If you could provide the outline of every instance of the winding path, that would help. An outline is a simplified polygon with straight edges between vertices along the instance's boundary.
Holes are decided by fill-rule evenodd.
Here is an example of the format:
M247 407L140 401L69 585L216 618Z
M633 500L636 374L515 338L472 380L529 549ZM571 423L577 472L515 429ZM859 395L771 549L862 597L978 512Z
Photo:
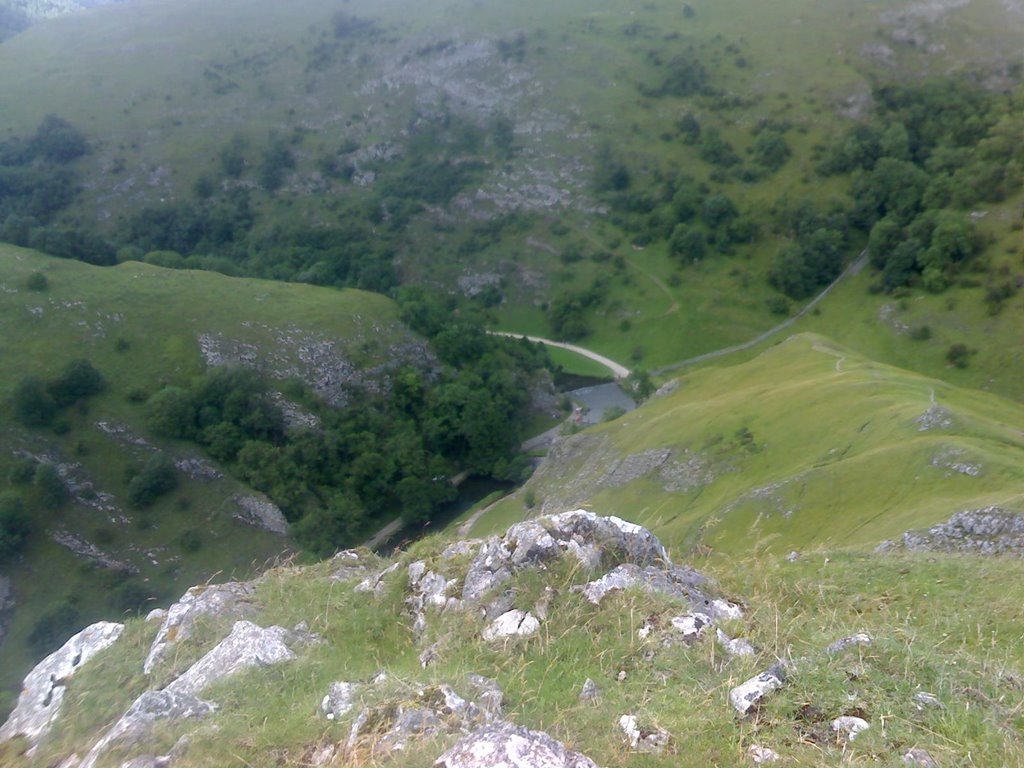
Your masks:
M593 351L577 345L552 340L540 337L510 332L488 331L492 335L516 339L524 338L533 343L538 343L571 351L594 361L609 369L616 379L623 379L628 377L631 372L628 368L612 360Z

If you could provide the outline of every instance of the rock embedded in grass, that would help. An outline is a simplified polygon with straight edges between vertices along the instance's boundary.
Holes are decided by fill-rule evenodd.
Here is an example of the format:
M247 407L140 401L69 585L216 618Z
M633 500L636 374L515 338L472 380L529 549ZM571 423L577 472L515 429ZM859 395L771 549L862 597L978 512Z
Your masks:
M776 664L767 670L737 686L731 690L729 696L731 704L739 714L745 715L758 705L766 695L782 687L786 679L786 674L781 664Z
M867 721L862 718L853 716L842 716L831 721L831 729L838 734L845 735L851 742L861 733L869 729L870 725Z
M834 655L855 646L864 646L871 645L873 641L870 635L866 633L857 633L857 634L839 639L827 646L825 650L827 654Z
M582 754L570 750L544 732L530 730L524 727L502 722L481 729L465 737L438 758L434 764L435 768L599 768L594 762Z
M355 705L355 695L360 687L359 683L341 682L333 682L329 687L328 692L321 701L320 709L328 720L334 720L349 712Z
M619 720L619 727L623 732L627 743L632 750L648 753L660 753L667 747L671 740L670 734L664 729L659 727L649 728L640 726L638 718L633 715L622 715Z
M532 636L538 632L540 627L540 621L531 614L517 609L502 614L483 630L482 636L485 641L489 642L514 638L524 638Z

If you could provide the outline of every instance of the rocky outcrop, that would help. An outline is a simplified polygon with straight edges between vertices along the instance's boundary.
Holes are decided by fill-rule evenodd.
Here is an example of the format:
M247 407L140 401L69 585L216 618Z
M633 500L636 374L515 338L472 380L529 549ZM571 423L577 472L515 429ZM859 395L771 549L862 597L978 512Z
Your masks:
M512 526L502 538L492 537L481 545L465 577L462 598L468 602L477 601L486 593L509 579L515 571L534 566L567 553L573 556L585 567L595 569L606 563L627 562L642 565L667 562L667 553L659 540L645 528L613 516L603 517L584 510L575 510L522 522Z
M72 637L59 649L42 660L26 678L14 711L0 730L0 743L23 735L33 749L49 731L59 716L67 684L74 675L97 653L113 645L123 632L124 624L101 622L88 627Z
M463 697L449 685L435 685L421 689L412 697L406 700L390 700L363 710L353 722L346 746L348 754L364 753L377 757L404 750L412 740L440 734L466 733L494 719L491 711Z
M582 754L568 750L565 746L545 733L506 723L499 723L479 730L460 740L457 744L440 756L434 764L436 768L597 768L596 764Z
M253 495L237 494L231 500L237 508L232 517L244 523L263 530L283 536L288 534L289 528L288 523L282 511L266 497Z
M249 602L255 590L252 583L230 582L219 585L191 587L169 610L154 640L143 666L144 673L150 674L155 666L168 652L170 648L190 637L196 621L200 616L213 615L229 618L245 616L250 608Z
M899 542L887 541L880 545L877 551L882 552L898 548L917 551L957 552L990 555L1024 555L1024 514L996 506L990 506L974 510L968 510L956 513L947 522L936 525L925 531L907 531Z
M689 568L674 566L663 568L651 566L641 567L633 563L624 563L603 576L585 585L581 590L585 598L590 602L598 606L609 593L632 589L663 594L670 597L690 602L695 608L706 609L709 613L713 612L712 600L696 587L706 584L707 579L697 572Z
M157 721L178 720L202 717L216 710L215 705L200 699L199 694L211 684L249 668L268 666L292 660L296 657L293 647L305 645L315 640L311 635L274 626L264 628L247 621L237 621L229 635L185 672L162 690L148 691L139 696L123 715L92 748L79 768L92 768L113 744L126 745L135 743L148 734L151 727Z
M524 638L533 636L539 631L540 623L538 619L530 613L515 609L502 614L483 630L482 636L485 641L492 642L496 640L506 640L516 638Z

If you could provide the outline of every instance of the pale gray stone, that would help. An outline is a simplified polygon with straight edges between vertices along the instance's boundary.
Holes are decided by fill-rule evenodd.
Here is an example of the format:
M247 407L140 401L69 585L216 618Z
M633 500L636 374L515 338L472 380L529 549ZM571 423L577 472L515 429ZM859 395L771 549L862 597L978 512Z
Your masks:
M434 768L597 768L596 764L582 754L568 750L565 746L545 733L504 722L485 727L464 738L439 757Z
M473 700L481 709L494 719L501 719L503 712L503 692L495 680L475 673L466 674L466 681L468 685L475 693Z
M531 614L518 609L514 609L503 614L497 618L482 631L483 639L488 642L513 638L523 638L532 636L539 631L540 623L538 619Z
M919 748L912 748L905 753L902 758L902 764L910 766L916 766L919 768L938 768L939 764L930 753L923 749Z
M72 637L59 649L42 660L25 678L15 709L0 730L0 742L11 740L19 735L25 737L30 744L30 754L50 730L58 719L68 682L93 656L114 644L123 632L124 624L100 622L86 628Z
M866 646L871 645L873 641L870 635L863 633L858 633L848 637L842 638L832 643L825 649L828 654L833 655L837 654L849 648L857 646Z
M625 736L627 743L632 750L648 753L661 753L671 740L670 733L659 727L649 728L640 726L637 716L631 715L622 715L619 720L619 725Z
M396 562L392 564L375 574L368 577L359 583L355 588L355 592L370 592L378 596L382 594L385 588L385 578L390 574L398 570L402 565Z
M681 634L683 640L688 643L693 643L702 638L707 628L711 625L711 618L705 614L699 613L692 613L684 615L673 617L670 622L672 626L677 632Z
M926 692L918 691L913 696L913 700L919 711L928 708L933 708L942 709L944 706L939 698L933 694Z
M597 685L591 678L587 678L582 687L579 696L579 700L582 702L595 702L599 701L601 697L601 693L600 689Z
M638 589L648 592L655 592L688 601L694 608L710 612L713 604L696 586L706 583L706 579L694 570L684 567L675 566L665 569L652 566L641 567L633 563L624 563L598 579L591 582L579 589L588 601L597 605L610 593L630 589Z
M728 655L738 657L743 657L756 655L757 651L749 641L741 638L730 638L720 629L716 629L716 638L725 650Z
M779 755L773 750L767 747L760 745L751 745L747 751L748 756L755 765L764 765L774 763L779 761Z
M320 709L328 720L333 720L339 718L351 710L355 705L355 695L361 686L357 683L343 682L333 682L329 687L328 692L321 701Z
M152 644L143 666L144 674L150 674L156 664L166 656L170 648L190 638L196 621L200 616L209 615L236 618L246 615L251 609L249 602L255 591L253 584L245 582L229 582L224 584L192 587L175 603L168 609L166 617Z
M844 735L851 741L855 739L857 735L869 729L870 725L867 721L859 717L847 716L842 716L831 721L831 729L838 734Z
M735 710L742 715L746 714L753 708L768 694L782 687L786 680L785 672L781 665L776 665L730 690L730 701Z

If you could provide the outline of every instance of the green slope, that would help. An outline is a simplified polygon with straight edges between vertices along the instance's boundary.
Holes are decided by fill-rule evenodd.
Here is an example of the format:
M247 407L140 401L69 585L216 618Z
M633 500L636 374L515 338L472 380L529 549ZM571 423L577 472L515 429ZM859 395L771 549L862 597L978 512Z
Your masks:
M690 16L677 3L567 2L473 3L352 0L343 13L376 23L378 34L335 36L332 18L339 6L327 0L300 0L287 4L247 0L159 2L143 0L41 24L0 46L0 132L26 135L46 113L59 112L87 133L94 151L78 163L87 186L72 212L77 222L109 232L142 206L208 202L195 197L192 186L203 175L213 181L214 202L239 188L249 191L261 222L240 254L279 224L319 228L350 220L377 190L363 175L359 184L325 175L323 160L352 161L384 177L403 168L401 161L365 159L371 148L410 148L410 126L428 125L439 114L485 126L499 112L514 117L516 151L504 159L480 150L461 159L485 163L451 204L430 202L397 237L395 262L403 279L460 291L483 282L499 287L506 301L495 310L501 328L550 336L544 302L605 280L607 294L589 314L589 343L612 357L651 368L750 338L776 322L766 302L776 294L764 283L769 263L786 242L773 213L782 202L843 200L846 181L815 177L816 153L850 124L849 114L865 111L871 83L976 69L1001 86L1018 58L1023 18L998 0L938 4L793 0L767 4L753 0L690 3ZM629 166L636 206L660 203L665 184L681 172L729 196L763 228L759 240L690 266L669 257L666 240L674 222L663 221L649 239L610 223L591 184L606 144ZM793 157L776 173L745 182L724 177L679 138L676 122L688 112L722 133L746 164L759 124L784 122ZM1018 267L1020 194L988 209L980 227L992 239L985 256L992 270ZM716 96L649 96L675 57L693 51L705 67ZM276 194L261 187L258 169L272 133L287 143L297 164ZM221 177L220 154L237 131L248 140L241 179ZM973 315L979 291L953 290L965 315ZM968 344L980 348L987 336L972 327L964 332ZM1004 311L1011 324L1022 320L1018 301ZM290 267L283 261L259 265L265 274ZM876 324L867 311L847 321Z
M960 388L869 360L822 337L803 333L738 366L704 369L680 379L674 392L653 398L640 409L609 424L598 426L558 444L524 490L483 516L472 532L487 533L524 514L527 500L547 510L583 505L605 515L627 510L669 542L733 554L763 547L777 553L819 545L870 547L910 529L930 526L961 510L996 504L1019 510L1024 504L1024 407L981 391Z
M376 294L226 277L211 273L166 270L134 262L111 268L99 268L0 245L0 360L0 491L12 490L25 498L37 527L20 559L4 564L2 573L12 578L17 606L0 654L0 690L12 690L33 653L25 641L38 620L59 604L70 604L77 613L76 622L138 608L147 596L162 600L215 573L247 573L288 548L288 540L238 522L234 495L253 493L231 478L197 479L181 471L178 489L147 510L133 510L126 501L128 467L141 465L158 447L177 460L203 457L197 446L156 439L146 430L142 401L165 384L184 385L207 368L199 339L205 338L216 351L257 361L269 375L305 379L312 385L345 369L349 375L373 378L371 370L422 353L423 346L398 320L395 304ZM13 420L9 399L17 383L29 375L52 378L70 358L88 358L107 380L106 390L61 413L57 429L27 429ZM43 509L36 489L10 481L10 469L25 452L67 466L74 482L91 484L57 512ZM138 572L130 576L91 566L51 539L60 529L75 535ZM25 281L36 271L47 277L46 291L27 290Z

